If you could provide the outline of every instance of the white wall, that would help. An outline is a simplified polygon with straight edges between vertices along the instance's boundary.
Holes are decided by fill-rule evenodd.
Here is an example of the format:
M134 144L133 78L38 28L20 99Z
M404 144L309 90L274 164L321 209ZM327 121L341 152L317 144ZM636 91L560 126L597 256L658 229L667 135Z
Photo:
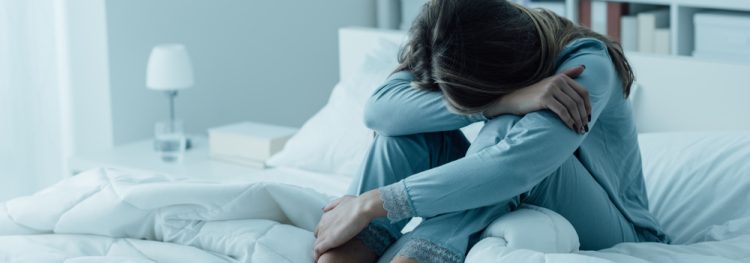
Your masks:
M177 117L183 119L189 132L202 133L206 128L243 120L249 120L293 126L299 126L323 105L338 77L337 29L346 25L375 26L375 4L373 0L330 0L324 1L282 0L112 0L106 2L113 130L115 144L152 137L153 122L167 118L167 100L165 95L145 89L145 68L150 50L154 45L165 42L180 42L186 45L191 54L196 74L196 87L181 93L177 100Z

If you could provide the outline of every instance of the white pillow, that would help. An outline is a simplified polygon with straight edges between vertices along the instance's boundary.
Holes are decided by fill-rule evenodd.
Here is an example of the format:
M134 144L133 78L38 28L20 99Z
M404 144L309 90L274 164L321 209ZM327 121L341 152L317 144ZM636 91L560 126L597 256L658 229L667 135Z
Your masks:
M695 133L663 133L641 134L639 138L643 162L643 169L651 210L666 231L677 244L691 243L711 239L709 231L713 225L721 225L736 219L750 217L750 132L697 132Z
M353 176L357 173L366 152L372 141L373 133L365 127L363 119L364 106L376 87L381 85L397 66L397 56L399 49L399 45L382 39L379 47L367 55L363 63L352 78L342 80L335 86L327 104L315 115L304 124L298 133L289 140L283 150L269 159L268 164L272 166L293 167L316 172L330 173Z

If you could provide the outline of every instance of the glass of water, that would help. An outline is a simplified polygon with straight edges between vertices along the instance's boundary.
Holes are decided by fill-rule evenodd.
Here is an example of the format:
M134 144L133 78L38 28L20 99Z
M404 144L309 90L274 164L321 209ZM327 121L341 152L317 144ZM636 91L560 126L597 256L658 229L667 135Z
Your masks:
M183 131L183 126L181 121L177 120L178 121L167 121L157 122L155 126L155 148L160 153L162 161L167 162L182 162L183 157L186 149L186 143L187 139Z

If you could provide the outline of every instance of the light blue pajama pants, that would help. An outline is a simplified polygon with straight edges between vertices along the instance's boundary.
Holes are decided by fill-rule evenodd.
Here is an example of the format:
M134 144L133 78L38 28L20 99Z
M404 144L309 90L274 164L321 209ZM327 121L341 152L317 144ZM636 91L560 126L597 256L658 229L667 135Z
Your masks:
M575 156L571 156L560 168L528 192L509 200L498 200L496 205L463 211L444 214L425 219L415 230L402 236L401 231L407 220L391 223L385 218L376 219L358 236L368 247L381 257L380 262L388 262L397 255L414 258L421 262L462 262L470 246L476 243L479 234L496 218L517 208L522 202L547 208L557 212L570 221L578 233L582 249L591 250L606 248L621 242L633 242L638 240L634 227L613 204L607 194ZM350 188L351 194L358 194L397 182L413 174L453 161L466 155L497 144L518 118L513 116L502 116L488 122L471 146L460 131L440 132L391 137L377 135L366 158L361 175ZM440 194L441 189L433 189L434 194ZM471 180L471 174L466 174L467 180ZM498 171L498 176L502 176L502 171Z

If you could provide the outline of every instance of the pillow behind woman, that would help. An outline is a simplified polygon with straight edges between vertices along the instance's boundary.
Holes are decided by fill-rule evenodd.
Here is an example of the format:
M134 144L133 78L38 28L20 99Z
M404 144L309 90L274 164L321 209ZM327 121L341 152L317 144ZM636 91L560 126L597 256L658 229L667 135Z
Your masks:
M357 173L362 160L372 140L373 133L364 126L363 119L364 105L374 91L388 76L397 65L398 44L385 40L381 40L378 47L368 54L354 75L342 80L335 86L327 104L323 108L304 124L298 133L290 139L283 150L268 161L269 166L284 167L292 167L311 171L351 176Z

